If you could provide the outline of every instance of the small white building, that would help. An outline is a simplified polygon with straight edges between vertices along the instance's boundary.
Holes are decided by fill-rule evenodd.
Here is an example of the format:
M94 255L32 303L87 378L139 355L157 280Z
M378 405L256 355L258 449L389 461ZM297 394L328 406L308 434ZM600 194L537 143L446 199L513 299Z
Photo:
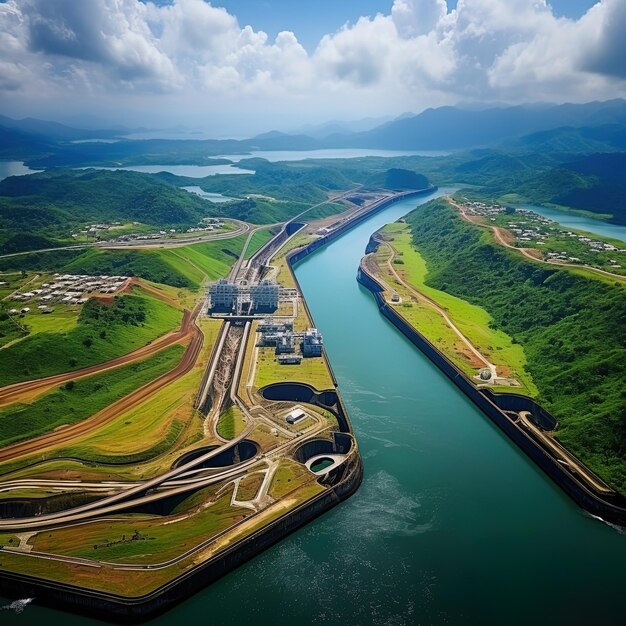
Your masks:
M285 418L287 422L292 425L296 424L306 418L305 412L301 409L297 408L288 413Z

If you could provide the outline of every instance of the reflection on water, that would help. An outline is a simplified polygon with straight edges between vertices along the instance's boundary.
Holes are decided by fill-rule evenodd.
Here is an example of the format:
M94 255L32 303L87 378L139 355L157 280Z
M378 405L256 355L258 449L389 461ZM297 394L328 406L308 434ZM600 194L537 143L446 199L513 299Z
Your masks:
M33 170L20 161L0 161L0 181L11 176L20 176L39 172L42 170Z
M541 207L534 205L520 205L521 208L526 208L555 221L565 227L590 232L601 236L620 240L626 242L626 226L614 224L598 219L578 215L562 211Z

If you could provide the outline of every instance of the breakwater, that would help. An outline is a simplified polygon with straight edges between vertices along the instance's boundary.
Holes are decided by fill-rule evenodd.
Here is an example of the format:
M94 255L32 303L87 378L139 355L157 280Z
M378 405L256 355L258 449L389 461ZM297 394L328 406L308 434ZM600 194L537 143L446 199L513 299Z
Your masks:
M613 494L605 496L595 493L576 475L568 470L546 449L517 424L507 411L527 411L534 415L537 424L544 429L556 428L557 420L532 399L518 394L495 394L489 390L479 389L441 352L423 335L412 326L392 307L387 303L383 295L384 288L366 268L365 263L361 262L357 274L357 281L372 293L381 313L417 347L472 401L569 496L585 511L606 521L622 526L626 525L626 501L620 494ZM367 247L367 253L373 252L376 248L376 242L373 236Z
M337 418L340 432L333 433L331 449L346 455L346 460L319 481L326 487L325 491L273 521L249 536L235 542L215 556L152 592L141 596L131 597L101 592L73 585L55 582L13 572L2 572L0 576L0 594L10 597L36 597L39 604L120 623L138 623L158 616L220 578L349 497L359 488L363 478L363 465L341 397L336 390L317 390L307 385L277 385L275 389L265 388L269 395L278 394L274 399L291 400L318 405L332 412ZM350 220L324 238L323 245L339 236L375 212L407 196L429 193L434 189L407 192L396 198L391 198ZM289 222L273 240L269 241L250 260L258 261L274 254L287 239L303 227L303 223ZM325 446L315 439L309 449L305 449L306 441L296 451L296 458L305 458L317 450L326 450ZM297 285L292 265L298 259L291 254L288 258L288 267ZM331 368L331 376L336 385L336 380Z
M362 463L357 447L353 444L347 459L333 474L334 484L317 496L278 518L242 540L235 542L215 556L185 574L178 577L151 593L136 598L94 591L74 585L58 583L12 572L2 572L0 579L0 595L17 598L36 597L37 603L87 616L123 623L137 623L156 617L220 578L352 495L359 488L363 473Z

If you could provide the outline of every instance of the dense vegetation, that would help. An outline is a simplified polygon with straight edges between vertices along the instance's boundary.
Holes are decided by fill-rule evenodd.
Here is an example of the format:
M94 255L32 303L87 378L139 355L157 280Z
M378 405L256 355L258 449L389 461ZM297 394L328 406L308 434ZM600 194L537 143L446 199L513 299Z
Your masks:
M204 217L218 214L213 205L196 195L182 190L156 177L131 171L81 170L51 170L37 174L10 177L0 182L0 228L3 234L0 240L0 250L5 253L54 246L56 239L68 240L70 231L85 224L118 221L135 221L156 226L195 225Z
M173 329L180 323L181 315L179 311L156 299L141 295L125 295L115 297L112 301L104 303L94 299L84 305L76 325L66 332L42 332L32 334L11 345L0 350L0 386L79 369L126 354Z
M14 270L47 271L67 272L76 274L137 276L148 280L173 286L193 289L198 288L205 278L212 280L225 276L242 249L246 236L243 235L229 239L195 244L168 249L105 250L93 248L86 250L55 250L48 252L41 252L0 259L0 271Z
M0 445L6 445L49 432L60 426L76 423L96 413L141 386L173 369L181 357L184 350L183 346L172 346L147 359L78 381L69 381L55 390L47 393L33 403L26 405L18 404L0 409Z
M424 189L428 187L429 183L426 177L413 171L399 168L390 168L387 173L385 183L386 188L395 190L410 189Z
M426 260L429 270L427 284L484 307L494 319L494 324L523 345L528 359L528 368L540 392L539 400L560 422L559 439L612 485L626 493L626 392L623 388L626 372L626 297L623 287L563 270L547 269L491 242L487 233L462 221L444 201L435 201L419 207L406 218L412 229L414 243Z

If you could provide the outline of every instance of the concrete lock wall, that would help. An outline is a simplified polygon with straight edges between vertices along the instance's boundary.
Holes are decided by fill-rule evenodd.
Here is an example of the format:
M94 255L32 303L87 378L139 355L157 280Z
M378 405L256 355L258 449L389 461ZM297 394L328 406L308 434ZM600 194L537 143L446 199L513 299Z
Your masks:
M382 295L384 289L367 271L362 263L357 273L357 280L372 292L382 314L395 326L434 363L503 431L529 456L583 509L607 521L620 525L626 525L626 501L620 494L603 497L593 492L572 474L565 469L555 458L509 418L504 411L509 410L527 410L535 413L540 423L548 427L557 425L556 419L532 399L518 394L496 394L488 390L480 390L441 352L396 312L394 308L389 306Z

